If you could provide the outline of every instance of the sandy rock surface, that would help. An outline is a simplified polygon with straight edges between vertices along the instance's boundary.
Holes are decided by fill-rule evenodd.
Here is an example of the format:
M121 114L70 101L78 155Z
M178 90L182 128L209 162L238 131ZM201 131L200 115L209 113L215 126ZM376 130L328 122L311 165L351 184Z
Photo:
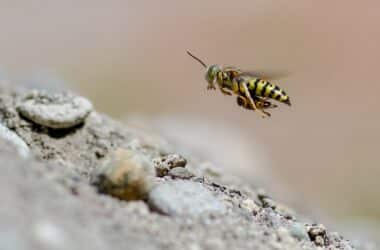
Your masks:
M321 222L310 223L277 202L250 185L220 173L216 175L190 154L179 157L174 147L158 136L136 128L126 127L95 111L91 112L81 125L58 130L50 128L30 119L25 119L16 106L29 91L0 86L0 124L13 133L28 146L29 158L21 157L16 145L0 138L0 192L2 203L0 207L0 249L8 250L35 249L170 249L229 249L285 250L310 249L377 249L369 244L352 245L351 241L321 225ZM151 179L153 188L149 189L148 198L135 201L124 201L104 193L100 194L96 186L90 184L90 176L101 168L108 156L121 148L130 150L142 155L152 162L152 167L165 169ZM168 163L168 159L175 159L175 164ZM156 164L160 158L165 166ZM122 185L129 185L127 180Z

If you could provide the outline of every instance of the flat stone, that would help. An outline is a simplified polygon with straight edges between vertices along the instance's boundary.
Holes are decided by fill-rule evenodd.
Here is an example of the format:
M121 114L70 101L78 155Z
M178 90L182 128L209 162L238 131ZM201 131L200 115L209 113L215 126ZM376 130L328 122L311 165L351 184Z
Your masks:
M219 214L224 213L226 209L222 202L217 199L213 194L200 183L182 180L173 180L160 184L153 188L149 194L148 202L152 209L167 215L174 216L181 216L183 215L196 216L204 214Z
M37 91L34 91L29 94L18 104L17 109L21 115L35 123L53 129L64 129L71 128L83 123L87 117L91 112L93 108L91 102L84 98L67 93L55 93L55 94Z
M185 179L189 179L193 177L195 175L186 168L181 167L177 167L172 169L171 169L168 174L172 177L174 178Z

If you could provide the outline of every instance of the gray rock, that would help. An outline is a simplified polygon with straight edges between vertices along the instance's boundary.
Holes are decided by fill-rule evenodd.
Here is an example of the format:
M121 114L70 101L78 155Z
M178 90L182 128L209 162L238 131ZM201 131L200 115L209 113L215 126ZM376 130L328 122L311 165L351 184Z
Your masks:
M173 180L175 181L170 181L157 185L149 194L148 202L153 209L167 215L174 216L185 215L196 216L204 214L220 214L225 212L225 207L222 202L215 197L209 190L202 186L202 184L194 182L181 180Z
M189 179L195 176L195 175L186 168L181 167L177 167L172 169L171 169L168 174L172 177L174 178L185 179Z
M0 195L1 199L0 214L0 249L34 250L47 249L68 249L72 250L89 249L96 250L111 249L115 250L132 249L154 250L163 249L171 250L179 249L258 250L316 250L320 249L359 250L373 250L379 248L360 245L351 249L349 242L339 235L334 236L328 232L326 245L321 247L309 240L296 241L288 228L301 215L295 214L295 220L286 219L276 200L276 209L259 207L257 215L249 212L252 208L252 202L243 200L250 198L260 205L256 200L258 183L250 179L248 183L233 177L221 168L218 175L209 175L201 165L197 156L186 152L188 163L185 168L203 178L188 180L174 180L169 176L157 178L152 174L161 187L152 189L149 203L144 200L125 202L108 195L99 194L88 182L89 174L96 168L103 165L104 158L119 148L128 148L150 160L172 152L179 152L177 145L160 144L161 139L143 131L139 132L135 129L116 122L106 116L93 112L86 120L85 126L78 127L75 132L67 134L63 131L56 131L35 125L24 119L21 119L15 105L20 98L22 92L7 90L0 85L0 120L26 142L35 158L25 159L18 157L15 148L5 140L0 140ZM174 217L161 215L151 204L179 216ZM113 177L127 174L126 179L131 181L128 169L119 166L120 171ZM209 153L205 147L205 155L209 159ZM221 163L228 165L224 158ZM234 165L242 166L235 161ZM249 209L241 208L242 204ZM211 217L206 214L213 213Z
M301 241L304 240L309 240L309 237L306 231L306 229L304 225L300 223L296 222L297 223L292 223L288 228L290 232L291 235L295 238Z
M10 130L6 127L4 125L0 124L0 138L8 141L12 143L15 147L20 156L25 157L25 158L29 156L30 152L29 148L25 142L15 133Z
M87 117L91 112L93 108L91 102L84 98L79 96L75 96L68 93L60 93L52 94L45 92L37 91L33 91L22 100L17 107L17 109L21 115L34 122L40 125L55 129L60 129L71 128L84 122Z

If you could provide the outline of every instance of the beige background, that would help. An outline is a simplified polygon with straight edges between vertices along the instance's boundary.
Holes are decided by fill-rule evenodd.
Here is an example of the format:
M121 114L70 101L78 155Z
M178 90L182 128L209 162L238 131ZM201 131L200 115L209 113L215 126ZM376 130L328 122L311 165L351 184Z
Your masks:
M269 171L309 204L321 206L325 213L342 218L349 216L380 220L379 184L380 108L379 94L380 20L378 1L284 1L280 0L218 1L48 1L8 1L0 0L0 52L3 78L11 78L16 80L59 83L65 82L94 101L98 109L120 118L133 112L155 117L168 116L175 114L205 121L206 117L216 123L239 128L248 140L252 140L270 158ZM246 69L263 69L291 73L279 82L291 96L293 106L289 108L284 106L273 112L271 120L264 120L235 106L235 99L206 91L203 68L184 53L188 49L208 62L239 66ZM236 172L249 174L251 169L245 168Z

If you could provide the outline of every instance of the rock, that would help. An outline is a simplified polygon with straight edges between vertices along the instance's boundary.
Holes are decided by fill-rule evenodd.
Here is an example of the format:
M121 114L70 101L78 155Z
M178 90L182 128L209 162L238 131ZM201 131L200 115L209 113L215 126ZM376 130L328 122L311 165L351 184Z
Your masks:
M148 201L152 209L164 214L172 216L178 216L182 215L197 216L203 214L221 214L225 212L225 207L221 201L216 198L213 194L200 183L182 180L175 180L171 181L168 181L158 185L150 191Z
M182 151L188 163L183 167L169 169L168 174L185 169L198 176L189 180L174 179L170 176L157 178L151 160L161 156L167 156L169 152L180 152L178 145L167 145L159 143L161 135L154 139L150 134L143 131L139 132L96 112L92 112L85 121L85 126L78 126L73 130L56 131L21 118L15 106L24 90L16 91L11 90L5 91L0 83L0 122L24 140L35 157L31 157L26 160L18 157L14 146L5 140L0 140L0 196L2 202L0 208L0 249L55 249L65 249L76 250L84 249L101 250L143 249L147 250L160 249L211 249L226 250L235 249L246 250L250 249L263 250L314 250L321 249L352 250L370 250L379 248L360 245L350 248L350 242L341 236L333 236L327 229L325 246L316 246L316 242L321 242L321 236L317 234L313 243L307 233L306 240L296 240L290 226L296 221L285 218L283 210L278 202L275 209L269 207L263 208L256 198L259 183L251 179L245 182L241 179L236 178L222 168L218 168L218 174L207 173L207 168L201 166L200 159L210 159L210 152L204 147L204 156L198 156L186 150ZM218 158L218 165L243 166L236 154L229 163L226 158ZM90 180L99 190L123 198L140 200L127 202L97 192L89 183L90 173L94 173ZM118 161L116 148L128 148L126 157L122 152ZM256 215L249 211L256 209L255 204L260 208ZM205 146L211 149L209 141L204 141ZM251 156L249 164L255 167L254 163ZM347 230L354 230L358 227L350 226ZM196 145L203 142L195 139ZM260 179L265 176L255 175ZM307 217L301 221L309 221ZM103 169L107 162L109 166Z
M10 130L6 127L4 125L0 124L0 138L8 141L14 145L16 149L20 156L26 158L29 156L30 152L29 148L27 145L17 134Z
M91 112L93 108L91 102L84 98L79 96L75 96L68 93L61 93L51 94L46 92L34 91L29 94L18 104L17 109L21 115L35 123L53 129L64 129L71 128L83 123L87 117Z
M195 175L186 168L182 167L175 167L169 171L168 175L174 178L185 179L189 179L195 176Z
M160 157L153 159L153 162L157 172L157 176L162 177L167 175L171 169L178 167L185 167L187 163L186 159L180 155L176 154L168 154L168 155L161 157Z
M294 223L292 223L288 228L290 232L291 235L295 238L301 241L304 240L309 240L309 237L305 227L303 224L296 222Z
M119 148L111 154L104 162L102 166L94 170L94 171L91 175L91 183L96 186L99 192L102 193L108 194L123 200L141 200L146 198L148 193L154 184L155 170L151 162L145 156L140 153L129 150Z
M326 229L324 225L320 224L313 224L311 225L306 225L307 231L311 241L312 241L318 246L324 246L328 245L328 242L326 233Z

